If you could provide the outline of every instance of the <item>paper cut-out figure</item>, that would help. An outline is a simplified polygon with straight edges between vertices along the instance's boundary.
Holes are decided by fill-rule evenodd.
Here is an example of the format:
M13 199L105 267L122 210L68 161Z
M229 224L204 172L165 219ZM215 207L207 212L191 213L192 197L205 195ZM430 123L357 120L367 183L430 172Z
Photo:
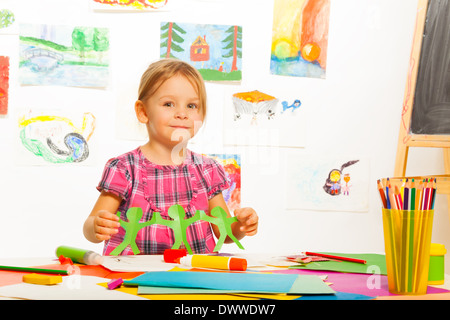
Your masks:
M139 222L143 215L142 209L138 207L133 207L128 209L126 215L129 222L119 219L120 225L125 229L126 233L123 242L112 251L110 255L119 255L129 244L134 254L139 254L140 251L136 243L136 237L139 231L143 228L150 225L155 223L156 219L155 214L153 215L152 219L148 221L143 223L139 223ZM120 219L120 212L117 213Z
M185 211L181 205L172 205L168 210L168 215L174 220L169 220L163 219L159 213L155 213L153 217L156 217L156 224L164 225L172 229L174 234L175 241L171 249L178 249L183 242L189 254L193 254L192 250L187 240L186 231L189 225L201 219L197 213L193 216L191 218L185 219Z
M129 244L134 254L139 254L140 251L136 243L136 236L141 229L154 224L165 225L173 230L174 238L174 243L171 249L178 249L183 242L189 254L193 254L191 247L187 240L186 229L193 223L197 221L202 220L212 223L218 226L220 233L220 237L214 249L215 253L220 250L227 236L227 235L237 244L240 249L245 249L238 240L232 233L231 224L238 220L236 217L228 217L224 209L220 207L216 207L211 210L211 216L206 215L204 211L197 210L193 217L185 219L185 211L181 205L172 205L168 211L168 216L174 220L167 220L162 217L158 211L154 213L151 220L141 223L139 222L143 215L142 209L138 207L133 207L129 208L126 214L128 221L119 219L120 225L124 228L126 233L123 241L109 254L114 255L119 255ZM117 213L120 219L120 212Z
M233 234L231 228L231 224L237 221L237 217L227 217L227 214L223 208L218 206L211 210L211 216L206 215L205 211L200 211L200 215L201 219L209 222L214 224L218 226L220 234L220 237L214 249L215 252L218 252L221 248L227 236L227 235L237 244L240 249L245 249L238 240Z

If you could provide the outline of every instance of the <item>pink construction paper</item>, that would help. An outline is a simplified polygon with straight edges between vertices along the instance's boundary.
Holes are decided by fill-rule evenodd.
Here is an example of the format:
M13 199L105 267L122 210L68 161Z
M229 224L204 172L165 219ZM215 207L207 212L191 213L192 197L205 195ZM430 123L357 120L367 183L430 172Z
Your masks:
M349 293L365 295L370 297L385 296L396 296L396 294L389 293L388 288L388 281L386 275L368 274L363 274L334 272L334 271L286 269L287 270L273 270L272 272L276 273L299 274L307 274L321 276L326 275L327 279L326 282L332 283L330 287L335 291ZM427 290L427 294L449 292L449 290L428 286Z

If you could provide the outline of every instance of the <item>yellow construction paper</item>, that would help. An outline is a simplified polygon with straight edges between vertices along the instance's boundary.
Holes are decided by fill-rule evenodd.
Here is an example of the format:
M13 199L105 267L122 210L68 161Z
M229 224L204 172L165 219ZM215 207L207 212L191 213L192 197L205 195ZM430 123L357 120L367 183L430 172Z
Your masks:
M151 300L259 300L255 297L250 297L242 296L227 294L211 294L207 295L201 294L183 294L185 295L173 294L156 295L148 294L138 294L138 287L124 286L114 289L115 290L137 296L145 298ZM97 284L106 288L107 288L107 283L99 283Z

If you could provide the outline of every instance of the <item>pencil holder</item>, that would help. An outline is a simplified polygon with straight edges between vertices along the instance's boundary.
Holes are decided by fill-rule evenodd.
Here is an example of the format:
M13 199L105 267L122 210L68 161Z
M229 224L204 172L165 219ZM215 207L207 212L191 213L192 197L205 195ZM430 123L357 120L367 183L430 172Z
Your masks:
M389 292L394 294L411 295L419 295L427 293L431 238L434 210L403 210L383 209L383 224L387 272Z

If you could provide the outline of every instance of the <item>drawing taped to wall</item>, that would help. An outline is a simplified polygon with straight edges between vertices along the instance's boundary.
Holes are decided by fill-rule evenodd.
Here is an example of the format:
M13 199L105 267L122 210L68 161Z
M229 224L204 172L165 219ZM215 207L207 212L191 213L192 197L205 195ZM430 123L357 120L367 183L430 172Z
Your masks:
M275 114L278 102L278 99L270 95L264 93L257 90L254 90L250 92L241 92L233 94L232 98L235 111L234 120L240 120L243 115L250 115L252 119L252 122L256 122L259 115L260 116L265 116L269 119L273 118Z
M301 107L301 101L297 92L290 92L278 89L271 91L255 90L245 91L231 94L230 102L225 104L224 111L224 141L226 145L249 145L270 146L303 147L306 143L306 114Z
M207 154L205 155L215 160L221 164L226 174L228 180L230 184L230 187L222 192L225 201L230 211L233 211L241 207L241 159L240 155L236 154Z
M318 156L294 154L290 154L287 158L286 169L286 207L290 210L316 210L349 211L362 212L368 210L368 195L369 185L368 181L369 173L369 162L365 157L325 156Z
M328 49L328 34L330 7L330 0L274 0L274 7L272 37L271 58L270 69L272 74L301 77L322 78L326 78L327 47Z
M241 92L233 94L232 99L235 113L234 120L240 120L245 115L250 115L253 123L257 122L258 117L265 116L268 120L273 119L276 117L278 106L278 100L274 97L254 89L252 92ZM294 113L301 106L301 102L299 99L295 99L291 104L286 101L282 101L280 113L284 113L287 109Z
M348 196L351 185L350 182L350 173L344 173L344 169L358 162L360 160L352 160L345 163L338 169L332 169L329 173L323 188L328 195L335 196L340 195L341 193Z
M108 86L109 76L109 30L105 28L42 25L20 24L20 51L19 80L21 85L59 85L66 86L102 88Z
M192 64L201 74L205 81L239 81L243 78L241 73L242 65L242 26L197 24L168 22L161 22L161 35L160 54L162 58L177 58Z
M144 11L155 10L163 8L167 4L168 0L92 0L93 10L111 10Z
M9 68L10 64L9 61L9 57L4 56L0 56L0 115L6 115L8 112L8 102L9 82Z
M21 164L50 164L73 163L86 163L90 155L90 149L88 143L94 133L96 125L96 118L92 113L88 112L78 116L80 125L75 125L76 121L72 120L77 116L64 116L65 113L57 112L34 112L30 111L27 113L22 113L18 120L19 137L20 143L18 156Z

